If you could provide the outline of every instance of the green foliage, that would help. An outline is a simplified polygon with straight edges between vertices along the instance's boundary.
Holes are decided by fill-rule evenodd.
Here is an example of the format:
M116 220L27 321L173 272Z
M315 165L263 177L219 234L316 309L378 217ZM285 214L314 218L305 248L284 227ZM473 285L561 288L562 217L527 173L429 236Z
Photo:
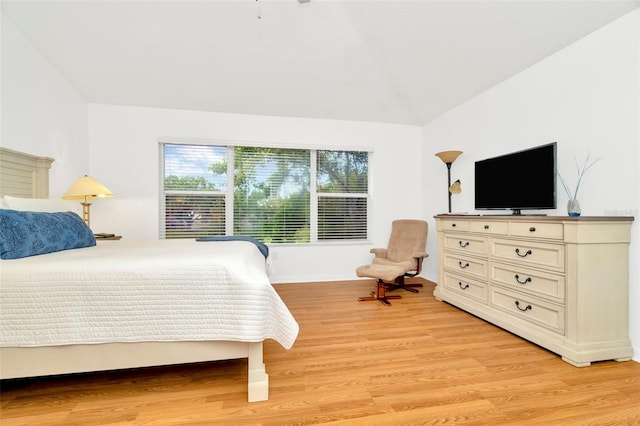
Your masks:
M317 185L319 191L334 193L366 193L368 185L368 152L328 151L318 151L317 158L317 168L318 172Z
M234 235L250 235L269 243L298 242L308 242L308 231L306 240L300 241L300 230L309 227L309 151L300 150L248 147L235 147L234 158Z
M164 186L165 190L206 191L219 191L212 183L206 181L205 177L198 177L188 176L180 177L173 175L165 176Z

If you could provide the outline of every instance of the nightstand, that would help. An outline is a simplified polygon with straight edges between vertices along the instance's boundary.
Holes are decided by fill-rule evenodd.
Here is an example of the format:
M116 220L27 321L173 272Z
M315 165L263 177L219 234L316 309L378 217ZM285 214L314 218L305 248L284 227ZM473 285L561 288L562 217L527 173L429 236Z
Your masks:
M123 237L121 235L117 235L109 233L98 233L93 235L96 239L96 241L109 240L119 240Z

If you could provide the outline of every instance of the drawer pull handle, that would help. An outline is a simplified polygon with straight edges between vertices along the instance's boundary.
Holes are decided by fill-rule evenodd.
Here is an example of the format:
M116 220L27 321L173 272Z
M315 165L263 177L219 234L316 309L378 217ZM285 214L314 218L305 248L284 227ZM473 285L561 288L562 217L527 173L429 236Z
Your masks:
M460 260L459 262L459 266L461 269L465 269L469 267L470 265L469 263L463 264Z
M523 285L528 283L532 281L532 278L530 277L526 278L524 281L520 281L519 276L517 273L514 277L518 283Z
M456 227L456 223L452 223L451 226L452 228Z
M491 227L488 225L484 225L484 229L487 230Z
M531 232L535 232L536 230L536 228L534 227L530 227L529 230Z
M521 308L520 305L519 301L515 301L515 304L517 308L521 311L525 312L525 311L533 309L531 305L527 305L525 308Z
M528 251L524 253L526 254L520 254L520 251L518 247L517 249L516 247L515 252L519 257L527 257L527 256L532 254L532 251L530 250L526 250Z
M461 241L459 241L459 246L463 248L467 248L465 247L469 246L469 242L468 241L464 243Z
M469 288L469 284L464 284L464 287L462 282L459 282L459 285L462 290L465 290Z

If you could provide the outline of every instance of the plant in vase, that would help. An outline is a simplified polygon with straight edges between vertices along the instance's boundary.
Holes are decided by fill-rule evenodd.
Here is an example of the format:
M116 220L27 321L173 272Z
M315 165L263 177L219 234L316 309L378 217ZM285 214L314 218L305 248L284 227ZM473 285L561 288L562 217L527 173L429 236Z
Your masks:
M600 157L590 162L589 154L582 165L582 166L579 165L576 158L576 169L578 177L577 183L574 192L570 191L569 187L565 181L559 173L557 173L563 186L569 198L567 206L568 215L576 217L581 215L581 210L579 202L577 198L580 187L581 182L583 177L587 170L591 168L596 162L600 160Z

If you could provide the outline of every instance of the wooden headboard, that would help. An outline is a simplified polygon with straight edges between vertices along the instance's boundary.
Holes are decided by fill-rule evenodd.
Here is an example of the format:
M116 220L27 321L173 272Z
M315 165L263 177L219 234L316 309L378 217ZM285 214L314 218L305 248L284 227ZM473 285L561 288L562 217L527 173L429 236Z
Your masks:
M0 147L0 196L8 195L29 198L47 198L49 189L49 170L54 159L47 157L32 155Z

